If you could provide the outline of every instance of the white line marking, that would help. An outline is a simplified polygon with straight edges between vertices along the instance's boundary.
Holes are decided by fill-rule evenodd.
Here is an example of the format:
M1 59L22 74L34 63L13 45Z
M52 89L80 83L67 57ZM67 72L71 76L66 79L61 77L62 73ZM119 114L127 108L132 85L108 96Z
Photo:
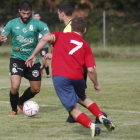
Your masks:
M140 114L140 112L136 111L131 111L117 110L111 110L105 109L103 110L110 111L121 112L125 113L123 112L127 113L129 113L136 114L134 113ZM63 107L59 105L48 105L42 104L44 105L39 105L43 107L48 106L59 107ZM5 101L0 101L0 103L8 103L9 104L11 102Z
M121 112L125 113L123 112L128 113L135 113L140 114L140 112L136 111L130 111L118 110L111 110L105 109L103 110L110 111Z
M11 88L11 86L8 86L4 87L0 87L0 89L6 89ZM20 87L26 86L30 86L30 84L24 84L20 85ZM53 85L53 83L46 83L44 84L40 84L43 85Z

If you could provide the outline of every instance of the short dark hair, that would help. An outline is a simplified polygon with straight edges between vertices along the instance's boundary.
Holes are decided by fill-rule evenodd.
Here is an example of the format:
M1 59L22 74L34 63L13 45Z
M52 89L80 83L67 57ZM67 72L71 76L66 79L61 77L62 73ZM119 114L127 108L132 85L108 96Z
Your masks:
M73 10L72 5L68 3L63 3L65 4L61 4L58 8L60 12L64 12L66 16L72 16Z
M41 15L38 13L40 12L35 12L34 15L37 14Z
M71 28L72 26L73 31L79 32L83 33L85 28L85 20L81 17L76 17L72 19Z
M24 11L31 10L32 10L32 6L30 2L26 1L24 1L20 3L19 6L20 11L21 10L26 10Z

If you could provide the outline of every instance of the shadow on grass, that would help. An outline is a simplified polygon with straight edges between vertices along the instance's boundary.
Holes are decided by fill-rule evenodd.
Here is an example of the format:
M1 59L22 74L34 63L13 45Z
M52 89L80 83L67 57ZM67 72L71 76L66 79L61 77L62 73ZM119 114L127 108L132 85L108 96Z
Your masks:
M72 129L73 133L78 133L76 134L87 136L91 136L91 130L88 128L86 128L81 125L77 126Z

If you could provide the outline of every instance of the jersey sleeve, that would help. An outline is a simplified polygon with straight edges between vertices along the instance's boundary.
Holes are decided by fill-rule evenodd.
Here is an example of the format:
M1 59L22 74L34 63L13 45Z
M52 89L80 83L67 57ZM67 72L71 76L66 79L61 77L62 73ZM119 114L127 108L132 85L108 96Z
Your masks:
M6 31L6 35L7 37L10 33L12 28L11 22L9 21L4 28L2 32L3 35Z
M85 50L85 64L86 68L92 67L96 67L96 65L92 51L89 45L87 43Z
M49 32L50 32L47 24L43 22L39 21L39 23L38 27L39 33L42 33L40 34L44 35Z
M52 38L51 42L49 43L52 44L54 47L54 45L56 41L56 39L57 41L60 33L60 31L58 31L50 34Z

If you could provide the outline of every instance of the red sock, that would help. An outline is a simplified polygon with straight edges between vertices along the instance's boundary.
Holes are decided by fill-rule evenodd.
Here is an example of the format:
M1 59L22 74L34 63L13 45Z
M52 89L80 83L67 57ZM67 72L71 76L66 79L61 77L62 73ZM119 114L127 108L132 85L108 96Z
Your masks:
M78 122L85 127L90 128L90 126L92 122L88 116L86 114L82 113L77 117L77 122Z
M92 114L98 118L102 115L104 114L102 112L96 104L97 103L95 103L91 104L88 108L88 109Z

